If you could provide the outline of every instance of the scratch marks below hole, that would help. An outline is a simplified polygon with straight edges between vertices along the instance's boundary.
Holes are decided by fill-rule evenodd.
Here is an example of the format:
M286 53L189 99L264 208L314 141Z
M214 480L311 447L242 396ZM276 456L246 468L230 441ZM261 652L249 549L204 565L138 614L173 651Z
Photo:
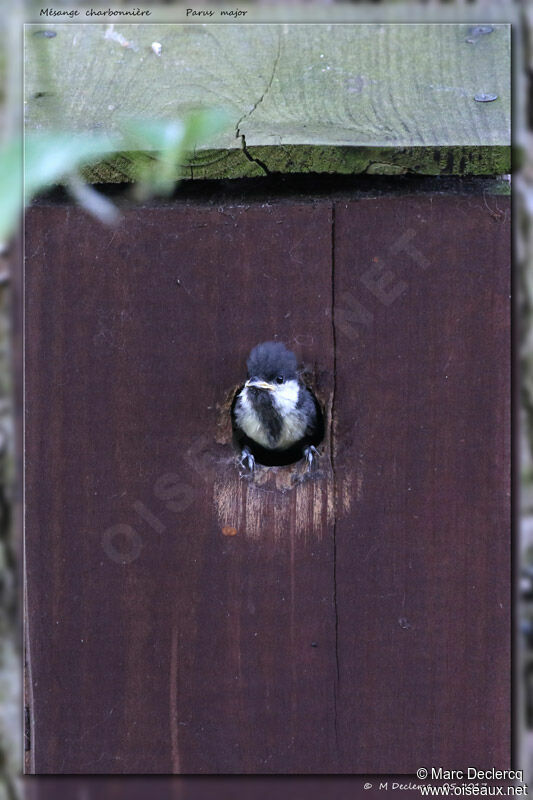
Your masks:
M305 480L298 483L291 483L291 470L264 469L252 479L242 480L236 471L223 479L215 481L213 498L219 529L223 532L233 529L246 538L278 541L288 538L293 530L297 539L309 540L322 538L328 526L334 520L334 494L331 476Z

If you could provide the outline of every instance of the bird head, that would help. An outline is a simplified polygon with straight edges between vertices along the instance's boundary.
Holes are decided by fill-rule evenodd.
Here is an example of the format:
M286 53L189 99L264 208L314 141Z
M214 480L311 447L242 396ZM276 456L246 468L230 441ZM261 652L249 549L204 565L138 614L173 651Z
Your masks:
M280 342L265 342L253 348L247 361L248 379L245 384L245 388L253 395L259 392L269 392L274 401L279 400L283 405L290 401L296 402L299 386L297 368L297 359L294 353L289 350Z

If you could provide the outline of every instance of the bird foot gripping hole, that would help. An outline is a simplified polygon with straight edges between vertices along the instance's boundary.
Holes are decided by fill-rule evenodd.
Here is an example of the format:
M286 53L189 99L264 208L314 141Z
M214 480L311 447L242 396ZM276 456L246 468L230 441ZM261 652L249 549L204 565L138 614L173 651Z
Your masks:
M312 446L305 450L303 455L298 461L283 465L265 465L255 459L253 454L249 450L241 452L240 456L234 462L238 468L240 479L266 490L286 492L306 482L321 480L325 474L318 461L322 455L316 447Z
M295 469L290 471L297 471L303 461L305 461L307 473L309 473L317 471L320 454L316 446L310 445L303 450L303 458L296 461L291 461L285 464L264 464L257 462L254 455L248 447L243 448L237 462L241 470L241 477L253 475L257 467L265 469L287 467Z
M314 445L310 445L304 449L304 456L306 460L307 464L307 468L309 472L316 468L318 459L320 454L316 447Z
M292 481L295 486L310 481L316 481L324 478L328 471L326 466L326 471L320 467L320 459L323 454L313 445L305 449L303 458L295 467L292 472Z
M251 452L248 448L244 448L241 453L238 463L239 467L243 470L240 474L240 477L252 477L255 470L255 458Z

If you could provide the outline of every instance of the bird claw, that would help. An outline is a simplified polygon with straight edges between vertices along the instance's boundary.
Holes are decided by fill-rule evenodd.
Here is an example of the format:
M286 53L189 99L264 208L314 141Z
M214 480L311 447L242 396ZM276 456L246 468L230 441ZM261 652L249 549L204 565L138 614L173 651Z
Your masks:
M239 460L239 465L245 470L253 474L255 467L255 459L249 449L245 448L241 451L241 456Z
M319 457L319 453L316 447L311 445L304 449L304 455L307 462L307 469L309 473L313 469L315 462Z

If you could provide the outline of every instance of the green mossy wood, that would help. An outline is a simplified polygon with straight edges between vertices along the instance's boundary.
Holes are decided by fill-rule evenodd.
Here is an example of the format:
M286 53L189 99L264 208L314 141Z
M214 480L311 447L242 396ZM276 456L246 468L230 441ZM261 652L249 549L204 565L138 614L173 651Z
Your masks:
M176 176L204 179L253 177L270 173L393 174L408 172L426 175L495 175L510 172L510 25L493 25L490 33L474 33L471 25L387 24L135 25L26 25L25 82L26 130L68 129L77 132L117 132L122 121L129 118L179 119L192 109L221 107L229 111L232 127L192 155L189 163ZM83 172L90 182L120 182L133 180L138 164L155 155L147 151L121 153ZM493 102L477 102L474 97L481 94L498 96ZM154 42L161 43L160 56L151 48ZM55 32L55 36L34 35L45 30Z

